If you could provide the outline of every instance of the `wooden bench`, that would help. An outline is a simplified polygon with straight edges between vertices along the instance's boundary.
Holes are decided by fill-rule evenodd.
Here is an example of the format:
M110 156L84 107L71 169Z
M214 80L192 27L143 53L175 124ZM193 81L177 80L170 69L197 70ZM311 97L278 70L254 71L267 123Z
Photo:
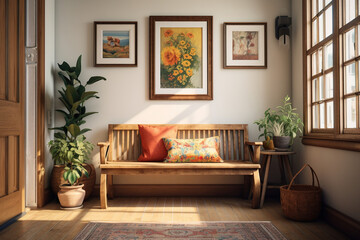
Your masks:
M260 180L259 173L260 165L259 163L261 142L248 142L248 128L247 124L176 124L178 129L177 138L185 139L196 138L202 138L214 136L220 136L220 155L225 162L223 163L175 163L153 162L137 162L137 158L141 153L141 142L137 124L109 124L108 129L108 142L99 142L100 152L100 167L101 171L100 188L100 200L102 209L107 209L107 195L113 198L112 179L112 175L152 175L156 174L169 175L202 175L206 176L219 175L243 175L249 177L245 177L245 185L249 185L251 176L252 202L252 208L258 208L260 201ZM250 156L252 161L248 161Z

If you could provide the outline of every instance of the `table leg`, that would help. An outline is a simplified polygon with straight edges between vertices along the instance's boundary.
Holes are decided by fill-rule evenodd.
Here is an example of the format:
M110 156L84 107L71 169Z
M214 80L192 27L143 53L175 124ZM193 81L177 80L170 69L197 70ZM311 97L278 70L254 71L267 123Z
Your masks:
M260 179L264 180L262 179L264 179L264 175L266 166L267 158L269 156L262 155L261 158L261 166Z
M289 182L292 180L293 176L290 165L289 161L289 157L286 155L287 156L283 156L284 159L284 163L288 173L289 178Z
M278 157L278 161L280 170L281 178L281 183L282 185L286 183L285 171L284 166L284 160L283 156L279 155Z
M265 174L263 182L261 198L260 207L261 209L263 206L267 185L268 177L269 173L269 169L271 161L271 155L268 155L266 159L266 165Z

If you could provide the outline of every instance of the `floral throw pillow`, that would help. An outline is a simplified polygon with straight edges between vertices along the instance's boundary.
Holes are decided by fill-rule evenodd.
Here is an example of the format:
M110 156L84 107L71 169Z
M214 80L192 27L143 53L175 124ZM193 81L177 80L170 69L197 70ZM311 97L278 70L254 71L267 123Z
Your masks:
M164 144L168 152L167 156L164 162L173 163L179 163L186 162L190 163L209 162L217 163L219 162L223 162L219 154L219 146L220 140L218 136L217 137L213 137L201 139L183 139L163 138Z

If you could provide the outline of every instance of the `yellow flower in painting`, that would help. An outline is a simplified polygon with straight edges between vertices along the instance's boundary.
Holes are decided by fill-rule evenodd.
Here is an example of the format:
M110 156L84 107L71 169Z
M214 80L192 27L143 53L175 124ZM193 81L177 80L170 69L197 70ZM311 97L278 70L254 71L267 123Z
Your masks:
M190 47L190 43L188 43L187 42L186 47Z
M180 69L181 71L182 67L181 65L177 65L176 67L179 71Z
M187 33L187 35L189 38L193 38L194 35L191 33Z
M166 36L164 37L169 37L173 35L173 31L169 29L167 30L166 30L164 34Z
M180 54L181 56L180 50L172 46L171 46L169 47L164 48L161 54L162 61L165 66L171 66L175 64L180 60Z
M173 73L174 76L176 76L180 73L179 72L178 70L174 70Z
M178 71L181 73L183 73L183 70L181 69Z
M186 42L183 40L181 40L180 43L180 45L185 45Z
M182 62L182 65L185 67L189 67L191 65L190 61L186 60Z
M182 76L183 75L179 75L177 78L177 80L181 83L183 79Z
M184 59L192 59L192 57L188 54L184 54Z
M186 69L186 73L188 76L192 76L193 74L193 73L192 69L188 68L190 69Z
M194 56L196 53L196 49L195 48L191 48L190 53L190 55Z

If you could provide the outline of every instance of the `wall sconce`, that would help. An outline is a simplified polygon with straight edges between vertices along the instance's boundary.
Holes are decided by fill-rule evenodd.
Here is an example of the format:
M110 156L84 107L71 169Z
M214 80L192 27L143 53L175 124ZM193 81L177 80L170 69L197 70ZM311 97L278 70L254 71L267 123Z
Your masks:
M277 16L275 20L275 35L278 40L280 40L280 44L285 46L289 44L290 39L289 38L290 34L290 30L289 27L291 24L291 17L285 16Z

